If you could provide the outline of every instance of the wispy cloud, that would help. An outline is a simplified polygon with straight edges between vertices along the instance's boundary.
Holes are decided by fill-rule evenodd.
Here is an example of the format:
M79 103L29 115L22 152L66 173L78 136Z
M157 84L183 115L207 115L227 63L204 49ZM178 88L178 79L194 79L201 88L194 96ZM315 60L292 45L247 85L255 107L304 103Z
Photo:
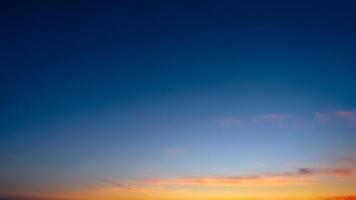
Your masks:
M272 123L276 124L280 127L288 127L298 125L297 123L297 119L294 115L290 114L261 114L263 115L258 115L251 118L251 121L255 123L264 122Z
M127 184L124 184L119 181L110 179L99 179L96 181L100 184L110 185L116 187L123 188L127 188Z
M247 117L249 116L239 116L241 115L227 117L219 119L218 124L222 126L239 125L248 125L250 122L255 123L272 123L276 124L280 127L302 127L306 124L308 124L308 121L311 120L310 116L322 123L328 123L337 120L341 120L346 122L351 125L356 125L356 112L355 108L350 110L339 110L327 112L322 112L320 111L314 112L312 116L308 115L300 115L293 113L271 113L261 114L253 116Z
M255 123L262 122L269 122L276 123L281 126L284 125L286 125L287 121L289 121L292 119L292 115L288 114L260 114L262 115L258 115L250 117L244 117L236 116L226 117L219 120L219 124L223 126L237 125L241 124L245 124L251 122Z
M318 121L322 122L326 122L330 120L332 116L330 113L326 113L316 112L315 111L314 116Z
M299 168L291 172L269 173L264 173L241 176L199 176L195 177L193 176L178 178L158 178L144 179L137 181L120 181L122 182L104 180L104 183L110 184L115 187L123 189L131 189L138 190L137 188L164 186L172 186L176 185L185 186L193 185L202 186L218 186L241 187L273 186L301 185L310 184L316 178L326 176L338 178L349 177L353 176L353 171L348 169L340 168Z
M336 114L337 117L346 121L350 123L351 124L356 124L356 111L352 110L340 110L342 111L337 111Z
M340 119L345 121L352 125L356 125L356 111L354 110L337 110L339 111L329 112L315 112L314 116L315 116L316 119L321 122L327 122L333 119Z
M267 121L278 122L282 122L288 119L290 119L291 115L289 114L261 114L263 115L259 115L252 118L253 121Z
M166 154L171 155L178 156L183 155L187 152L183 149L181 148L168 148L170 149L166 149L165 152Z
M347 177L352 175L353 174L352 170L340 168L323 168L319 169L307 168L299 168L296 173L298 175L324 175L342 177Z
M222 118L219 122L220 125L225 126L240 124L241 122L241 121L240 117L234 116L236 117L230 117Z
M332 197L319 198L322 200L356 200L356 196L334 196Z
M345 164L351 166L356 167L356 155L352 155L354 156L346 156L339 159L338 162L342 163L340 164Z
M136 192L141 192L144 188L145 185L147 185L144 181L132 180L119 180L107 178L103 178L101 179L97 179L94 188L91 188L94 190L99 188L106 189L110 188L115 189L117 189L121 191Z
M200 177L196 177L165 179L152 179L147 181L149 184L162 186L167 185L187 185L218 186L242 186L246 187L251 186L279 186L305 184L309 182L313 178L320 176L345 177L350 177L353 173L352 171L347 169L329 168L318 169L308 168L300 168L295 171L291 172L275 173L271 173L259 174L244 176L226 176Z

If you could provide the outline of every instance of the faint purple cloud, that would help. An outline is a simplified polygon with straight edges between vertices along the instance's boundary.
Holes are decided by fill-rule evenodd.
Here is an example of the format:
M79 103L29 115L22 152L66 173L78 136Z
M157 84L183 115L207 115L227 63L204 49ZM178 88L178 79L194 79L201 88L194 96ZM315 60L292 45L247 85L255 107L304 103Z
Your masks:
M238 117L228 117L221 119L219 122L219 124L223 126L227 126L232 125L239 124L241 123L241 119Z
M259 122L269 122L278 124L279 127L288 127L291 125L296 125L295 120L295 118L293 121L293 115L289 114L261 114L263 115L258 115L254 117L252 117L251 121L256 123Z
M356 125L356 111L354 110L337 110L339 111L329 112L315 112L315 114L314 115L317 120L324 123L329 121L333 119L340 119L347 122L352 125Z
M340 119L344 120L353 125L356 125L356 111L352 110L342 110L340 111L336 111L335 115Z
M253 118L253 121L270 121L281 122L286 120L290 118L292 116L289 114L262 114L264 115L259 115Z
M300 120L293 115L291 114L260 114L262 115L258 115L250 117L242 117L236 116L221 118L223 119L218 120L218 124L222 126L226 126L239 125L245 124L249 122L257 123L260 122L268 122L277 124L280 127L284 127L295 126L299 126Z
M332 167L328 168L300 168L290 171L280 172L260 173L236 176L217 175L207 176L186 176L178 178L150 178L135 180L119 180L103 179L97 180L100 184L125 190L136 191L141 191L148 187L159 186L182 185L218 186L225 186L242 187L267 185L268 186L279 186L292 185L307 184L311 181L326 176L338 178L347 178L353 176L354 171L346 168L337 168Z
M308 121L312 119L308 116L302 116L294 114L282 113L268 113L266 114L262 114L250 117L233 116L229 117L222 118L216 121L219 125L223 126L242 125L248 125L248 122L259 123L268 122L277 124L280 128L292 127L296 128L297 127L303 127L308 124ZM315 112L313 115L314 119L322 123L327 123L338 119L346 122L352 125L356 125L356 110L336 110L338 111L326 112Z
M319 121L324 123L325 122L329 121L331 119L332 115L329 113L327 113L315 112L314 117Z
M120 181L109 179L103 178L101 179L97 179L97 182L100 184L104 184L114 186L114 187L125 188L127 187L127 185L120 182Z
M171 155L177 156L184 155L186 153L184 149L180 148L168 148L170 149L166 149L165 152L166 154Z
M352 155L350 156L346 156L339 159L338 162L342 162L340 163L353 166L356 166L356 155Z

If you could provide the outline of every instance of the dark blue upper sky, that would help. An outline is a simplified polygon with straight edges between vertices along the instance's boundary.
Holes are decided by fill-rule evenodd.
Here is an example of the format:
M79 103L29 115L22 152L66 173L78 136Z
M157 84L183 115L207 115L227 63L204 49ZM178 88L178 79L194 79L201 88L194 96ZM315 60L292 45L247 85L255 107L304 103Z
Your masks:
M239 127L244 134L216 136L220 132L232 133L235 129L216 127L214 121L227 117L251 118L265 114L289 114L303 118L313 118L315 112L331 113L340 110L354 110L356 106L356 2L351 1L166 1L0 1L1 38L0 83L0 161L8 164L0 167L0 172L6 183L43 182L29 175L38 171L51 173L56 172L58 177L68 177L78 170L93 176L124 176L126 171L143 166L161 169L169 175L171 160L159 167L152 163L162 159L154 153L172 148L182 148L194 153L183 162L190 163L198 157L211 154L204 151L211 145L225 146L227 152L248 151L248 144L274 146L284 139L293 137L294 131L277 130L275 136L262 142L259 134L260 130L275 132L273 127ZM319 144L325 148L333 141L338 141L336 132L320 136L325 131L313 126L303 131L301 138L295 138L297 150L287 150L276 160L294 156L301 158L305 150ZM355 143L353 129L347 126L338 144L344 144L346 153ZM202 169L199 165L190 164L176 167L172 171L181 171ZM229 148L229 141L240 137L246 142L237 149ZM106 172L93 175L91 171L97 167ZM109 164L121 169L116 174L110 170ZM268 156L256 153L256 157L274 159ZM278 150L272 150L266 155L274 155ZM48 163L39 167L37 163ZM57 172L56 166L64 171ZM315 132L315 138L308 136ZM325 137L325 143L318 140ZM214 171L213 167L205 171ZM261 153L266 150L255 150Z
M331 97L338 102L335 106L350 107L355 96L354 82L355 72L355 5L350 1L335 2L331 1L270 1L227 1L223 3L215 1L170 2L164 1L148 2L144 1L86 2L77 1L72 3L58 1L48 2L10 2L2 2L1 14L2 28L1 34L2 42L1 76L2 88L1 108L6 125L13 124L14 120L21 124L26 122L28 118L35 121L40 118L54 117L67 112L79 112L157 94L179 91L186 89L217 87L226 85L236 93L248 93L249 87L264 87L283 90L294 89L301 92L315 93L323 98Z

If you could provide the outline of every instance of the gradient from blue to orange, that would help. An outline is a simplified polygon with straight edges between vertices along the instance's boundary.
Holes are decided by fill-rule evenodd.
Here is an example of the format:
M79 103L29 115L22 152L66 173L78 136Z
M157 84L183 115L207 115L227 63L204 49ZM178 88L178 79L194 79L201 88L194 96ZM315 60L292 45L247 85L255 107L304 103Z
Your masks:
M0 161L0 194L6 196L63 195L70 198L86 196L75 192L94 187L117 189L119 194L130 193L126 197L115 196L116 192L108 191L110 198L136 198L137 191L145 190L142 198L165 198L212 197L217 198L279 196L298 197L300 190L304 196L333 196L356 195L356 180L353 174L356 163L356 68L356 3L351 1L91 1L30 1L1 1L1 36ZM281 178L287 189L280 192ZM310 186L310 179L318 179Z

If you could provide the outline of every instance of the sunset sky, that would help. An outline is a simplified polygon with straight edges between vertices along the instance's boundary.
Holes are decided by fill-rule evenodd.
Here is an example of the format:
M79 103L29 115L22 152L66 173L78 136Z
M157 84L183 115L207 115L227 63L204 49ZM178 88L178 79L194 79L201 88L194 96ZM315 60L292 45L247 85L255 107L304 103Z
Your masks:
M356 200L356 1L248 0L243 1L215 0L194 0L60 1L5 1L0 1L0 53L0 200L219 200Z

